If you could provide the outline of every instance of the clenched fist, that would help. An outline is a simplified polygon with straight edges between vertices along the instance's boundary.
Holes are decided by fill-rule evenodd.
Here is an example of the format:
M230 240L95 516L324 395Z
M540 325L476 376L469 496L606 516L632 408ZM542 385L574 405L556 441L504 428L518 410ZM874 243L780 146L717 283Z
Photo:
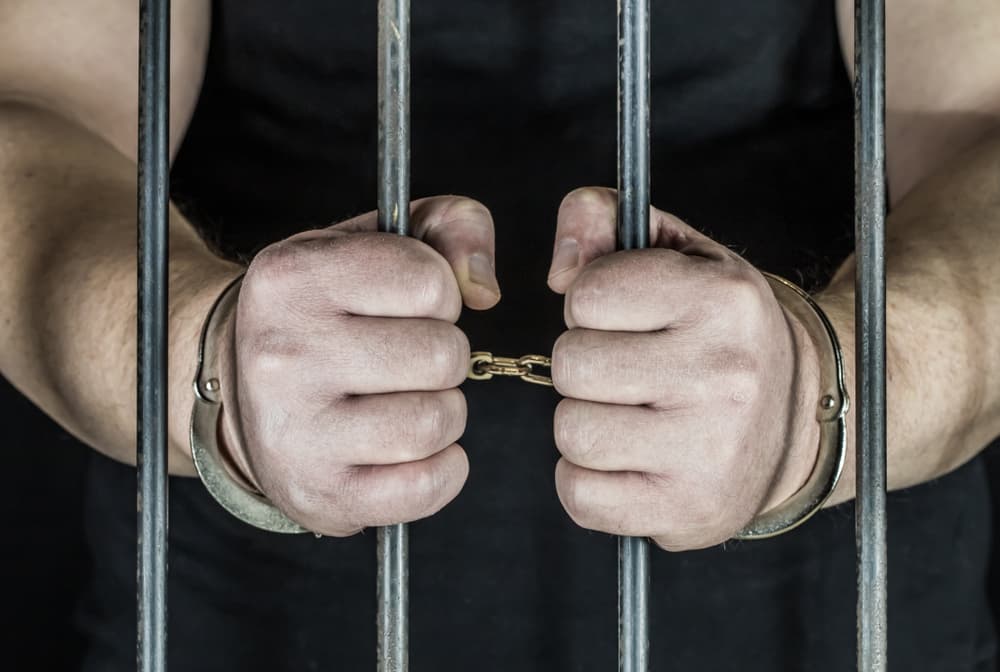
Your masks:
M366 527L412 521L434 513L460 493L468 473L467 457L456 441L464 432L467 403L457 387L465 379L470 355L467 338L455 325L463 303L474 309L490 308L500 298L494 271L494 236L491 216L483 205L459 197L441 197L414 202L411 221L416 239L376 232L375 212L325 229L302 233L266 248L252 261L242 286L228 348L223 348L225 396L222 435L238 471L286 514L310 531L343 537Z
M664 212L651 211L651 249L615 252L616 195L605 189L581 189L567 196L560 210L549 285L565 296L565 320L569 330L558 339L553 354L553 381L564 398L555 415L554 432L562 457L555 472L558 494L569 515L582 527L630 536L648 536L664 549L679 550L711 546L732 537L758 513L785 501L807 480L816 458L819 433L814 410L820 394L817 355L804 328L779 305L762 275L741 257Z

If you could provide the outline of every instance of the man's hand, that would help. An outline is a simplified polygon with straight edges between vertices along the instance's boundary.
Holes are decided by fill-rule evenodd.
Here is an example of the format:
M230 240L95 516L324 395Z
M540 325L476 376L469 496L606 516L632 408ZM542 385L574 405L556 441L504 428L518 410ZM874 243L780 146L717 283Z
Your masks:
M556 469L556 484L561 501L572 519L585 528L631 536L649 536L664 549L684 551L725 542L758 513L782 502L804 484L815 462L819 436L814 404L819 393L817 356L803 327L777 303L764 277L744 259L668 214L654 209L651 214L651 249L615 253L616 194L608 189L582 189L569 194L560 208L549 285L565 295L565 319L569 329L555 344L552 373L555 387L565 398L558 406L554 421L555 441L563 456Z
M458 197L441 197L414 202L411 221L417 239L377 233L374 212L323 230L305 232L264 249L250 265L240 293L225 390L223 433L240 470L284 512L309 530L333 536L347 536L367 527L412 521L435 513L459 493L468 474L468 459L456 440L465 432L466 401L458 387L466 377L470 352L466 336L455 326L463 303L474 309L488 309L500 299L494 271L494 232L490 214L482 204Z

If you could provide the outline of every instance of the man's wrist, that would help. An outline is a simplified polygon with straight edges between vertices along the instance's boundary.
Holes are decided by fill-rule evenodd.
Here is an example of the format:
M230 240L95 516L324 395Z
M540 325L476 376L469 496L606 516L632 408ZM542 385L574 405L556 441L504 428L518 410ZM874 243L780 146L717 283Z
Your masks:
M837 334L841 345L846 390L855 391L855 356L854 303L853 284L848 291L845 283L838 283L829 287L814 298L824 311ZM855 424L853 421L846 424L847 453L842 475L834 492L824 506L833 506L851 500L855 495Z
M206 339L212 339L211 350L214 354L214 362L219 388L218 393L221 400L221 409L217 431L218 448L225 467L234 480L247 489L258 493L262 491L250 465L246 452L239 407L236 341L235 337L238 301L242 278L230 281L219 293L228 292L236 293L237 297L223 314L214 316L220 328L206 335Z
M846 428L850 399L845 386L843 361L838 335L822 308L803 290L785 279L765 273L777 301L786 312L793 371L786 400L784 463L780 465L771 488L770 508L760 513L736 536L740 539L762 539L784 533L802 524L824 506L840 480L846 455ZM801 437L809 432L805 424L814 421L818 427L818 442L808 445ZM811 461L808 477L802 482L797 469L804 471ZM798 450L809 451L809 445L817 445L815 453L799 455ZM815 401L811 411L807 411L810 399ZM802 389L812 383L812 392Z
M240 270L238 266L218 259L219 265L214 265L203 275L189 274L182 275L172 268L170 292L171 296L169 347L170 368L168 397L170 406L170 474L195 477L196 473L191 455L189 439L189 420L195 396L191 384L195 374L199 338L204 320L217 296L232 280Z
M815 467L819 451L820 427L815 415L821 388L819 353L805 326L782 305L789 332L793 362L793 372L788 421L789 430L784 455L770 492L762 511L766 512L786 501L806 484Z

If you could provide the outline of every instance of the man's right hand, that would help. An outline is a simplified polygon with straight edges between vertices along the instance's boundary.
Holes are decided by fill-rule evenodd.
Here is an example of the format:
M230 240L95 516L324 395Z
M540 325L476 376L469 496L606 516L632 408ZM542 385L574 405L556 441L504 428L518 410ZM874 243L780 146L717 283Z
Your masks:
M231 343L221 344L224 359L222 435L238 469L289 517L313 532L344 537L367 527L413 521L437 512L460 492L468 473L468 458L456 442L464 432L467 408L463 393L457 388L466 378L470 353L468 339L455 325L463 303L474 309L490 309L500 298L494 270L494 229L488 209L473 200L456 197L439 197L413 202L411 222L414 239L376 232L376 213L370 213L326 229L301 233L264 249L250 265L241 289Z

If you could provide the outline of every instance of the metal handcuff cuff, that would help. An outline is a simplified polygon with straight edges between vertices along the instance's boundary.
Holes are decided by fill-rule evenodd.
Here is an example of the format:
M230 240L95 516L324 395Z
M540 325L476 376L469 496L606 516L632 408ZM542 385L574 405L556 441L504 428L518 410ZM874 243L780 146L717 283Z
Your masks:
M746 540L773 537L799 526L819 510L836 488L845 462L847 442L846 417L849 406L842 353L835 331L821 308L798 286L776 275L763 273L779 303L792 313L805 327L820 356L820 394L816 415L820 428L820 443L815 466L806 483L793 495L778 506L758 515L733 538ZM260 529L280 533L303 533L308 531L281 513L263 494L252 491L240 483L226 466L218 445L218 426L221 413L221 382L216 370L216 353L209 340L234 308L243 276L239 276L222 292L210 310L200 336L196 377L194 382L195 400L191 419L190 442L195 467L207 490L223 508L242 521ZM529 383L552 386L552 378L539 373L539 368L551 368L551 358L540 355L527 355L517 358L495 356L487 352L473 352L467 378L484 382L496 376L518 378Z
M219 334L219 328L235 308L243 278L242 274L226 287L213 304L203 326L199 341L197 366L194 384L195 399L190 423L190 442L193 461L199 476L209 494L228 512L245 523L264 530L279 533L304 533L308 531L288 518L264 496L239 483L226 465L219 448L218 433L222 407L221 386L216 350L210 336Z

